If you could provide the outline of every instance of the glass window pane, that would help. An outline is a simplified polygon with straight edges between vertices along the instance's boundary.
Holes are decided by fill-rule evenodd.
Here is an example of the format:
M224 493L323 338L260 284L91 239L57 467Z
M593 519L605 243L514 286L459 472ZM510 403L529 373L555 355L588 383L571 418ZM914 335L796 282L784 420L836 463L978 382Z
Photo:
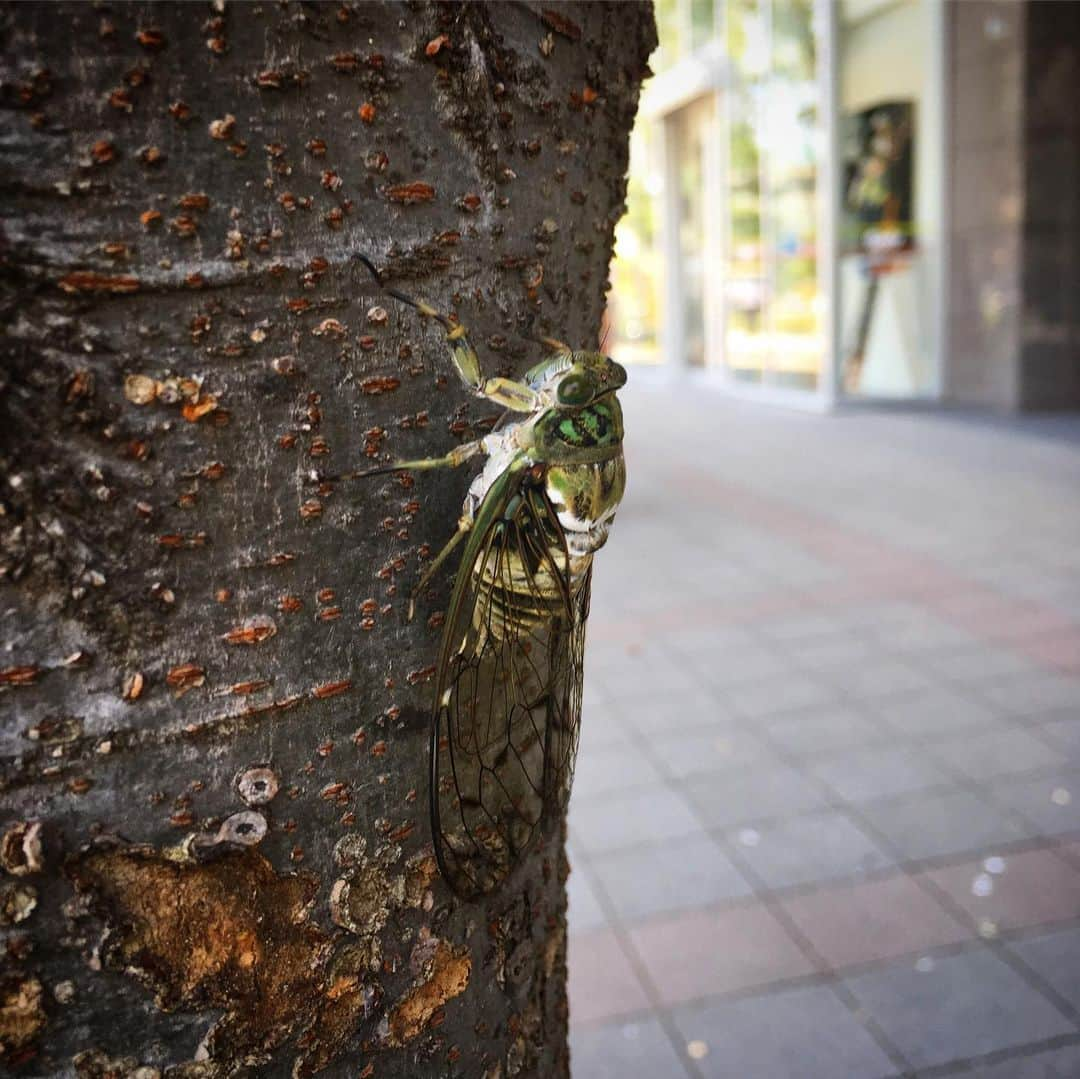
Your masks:
M689 8L691 43L694 49L700 48L714 38L715 33L713 0L689 0Z
M764 318L766 303L766 269L762 225L761 154L758 91L744 88L729 95L727 162L727 263L724 278L725 325L725 359L731 374L740 381L759 381L769 358Z
M616 228L614 257L611 268L612 285L606 315L606 351L621 363L656 364L662 362L659 313L662 300L662 261L659 220L662 204L662 168L655 124L640 121L632 132L628 178L627 211Z
M654 9L658 34L658 47L650 59L650 66L658 73L665 71L678 61L686 52L688 43L683 40L683 19L682 8L679 0L655 0Z
M671 131L674 139L675 173L678 191L680 265L676 270L680 275L682 299L685 360L692 366L700 367L706 365L706 275L708 223L705 157L708 147L714 108L714 99L708 95L681 109L671 120Z
M940 180L941 150L933 139L919 140L940 104L929 59L933 46L926 0L901 0L884 8L843 8L839 32L839 58L842 216L840 223L840 324L839 358L843 390L848 394L881 397L918 397L935 392L934 325L938 295L934 239L938 208L932 194Z
M768 96L768 172L772 255L770 313L773 361L772 383L809 390L816 387L825 349L818 286L817 134L818 116L818 88L815 78L815 44L812 0L773 0L771 43L772 65Z

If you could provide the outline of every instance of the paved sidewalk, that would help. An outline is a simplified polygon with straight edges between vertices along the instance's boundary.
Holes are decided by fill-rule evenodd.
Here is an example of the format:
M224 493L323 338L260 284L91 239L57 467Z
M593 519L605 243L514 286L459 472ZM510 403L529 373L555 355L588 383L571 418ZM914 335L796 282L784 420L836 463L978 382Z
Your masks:
M626 391L630 488L611 541L596 563L581 752L571 807L570 994L574 1079L875 1079L961 1075L988 1079L1063 1079L1080 1076L1080 419L994 420L935 413L874 412L821 417L735 404L705 392L638 387Z

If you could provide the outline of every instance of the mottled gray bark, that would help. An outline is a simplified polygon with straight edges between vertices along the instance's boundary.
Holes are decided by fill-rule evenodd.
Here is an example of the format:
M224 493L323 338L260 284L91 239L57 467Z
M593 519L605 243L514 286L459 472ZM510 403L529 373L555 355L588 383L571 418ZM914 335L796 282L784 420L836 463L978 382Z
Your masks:
M0 1063L25 1075L566 1075L564 852L549 843L486 905L456 902L435 872L425 809L429 682L450 575L445 573L411 624L404 600L424 560L451 535L469 476L428 474L361 484L336 477L373 460L443 453L492 414L457 383L436 330L377 294L350 257L366 250L396 284L455 309L472 330L490 373L517 374L538 358L537 335L596 344L614 225L622 209L628 134L654 33L648 4L16 4L3 8L2 271L5 350L2 379L2 808Z

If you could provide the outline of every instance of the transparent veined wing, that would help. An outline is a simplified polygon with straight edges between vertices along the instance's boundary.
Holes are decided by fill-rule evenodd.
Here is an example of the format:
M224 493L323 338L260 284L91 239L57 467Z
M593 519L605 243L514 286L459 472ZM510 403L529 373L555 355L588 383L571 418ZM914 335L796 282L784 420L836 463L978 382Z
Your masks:
M467 897L492 891L508 876L522 855L562 813L568 800L580 724L585 624L589 608L590 558L572 562L563 532L537 470L517 461L490 490L479 510L458 574L446 620L436 683L431 755L431 809L434 844L442 873L456 893Z

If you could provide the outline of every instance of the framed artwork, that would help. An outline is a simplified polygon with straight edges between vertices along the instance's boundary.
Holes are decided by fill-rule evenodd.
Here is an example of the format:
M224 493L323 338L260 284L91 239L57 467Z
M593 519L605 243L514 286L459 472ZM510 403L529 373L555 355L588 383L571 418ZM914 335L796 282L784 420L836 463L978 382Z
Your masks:
M845 248L869 253L881 243L873 238L878 234L893 234L893 245L909 249L914 243L913 140L914 128L914 105L909 100L882 103L845 117L843 144L845 188Z
M842 222L842 247L845 254L860 254L865 287L854 341L844 357L843 380L847 393L859 393L866 351L883 276L907 271L915 244L913 166L914 105L909 101L890 101L845 116L843 122L844 212Z

